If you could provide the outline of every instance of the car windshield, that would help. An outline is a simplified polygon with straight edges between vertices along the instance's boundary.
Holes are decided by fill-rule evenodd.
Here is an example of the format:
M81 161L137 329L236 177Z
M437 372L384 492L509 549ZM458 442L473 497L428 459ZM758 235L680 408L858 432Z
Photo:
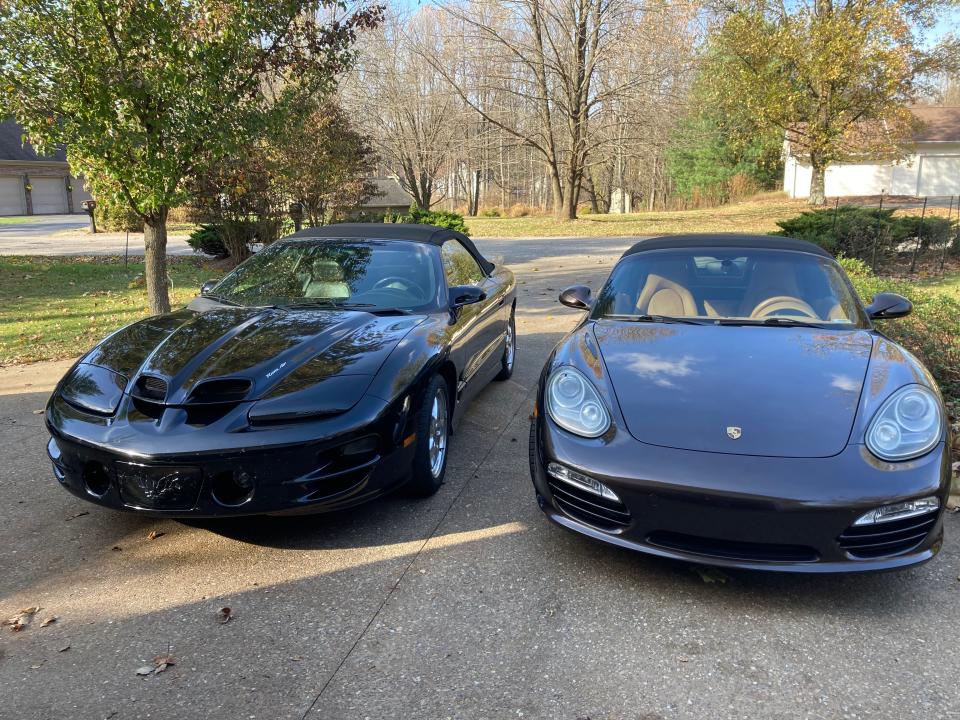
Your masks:
M864 326L866 319L849 282L838 265L831 259L804 252L749 248L689 248L641 252L628 256L618 263L601 292L593 312L593 318L644 321L680 321L738 325L757 324L769 325Z
M330 239L275 242L240 265L207 293L207 297L227 303L251 306L272 305L286 306L353 307L368 310L416 310L435 305L438 294L438 272L434 247L419 243L400 241L359 241Z

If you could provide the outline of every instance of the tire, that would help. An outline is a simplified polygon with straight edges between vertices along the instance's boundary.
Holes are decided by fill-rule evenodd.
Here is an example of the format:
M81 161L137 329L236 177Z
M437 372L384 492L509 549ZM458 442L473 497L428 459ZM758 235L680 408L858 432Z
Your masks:
M516 330L515 313L512 309L508 323L508 327L506 337L506 344L503 355L501 359L501 368L499 373L495 376L495 380L500 381L505 381L511 378L514 369L516 353Z
M428 384L424 392L416 425L417 442L410 479L407 488L408 494L417 497L428 497L437 492L443 483L447 464L450 421L450 406L447 382L439 375L435 375Z

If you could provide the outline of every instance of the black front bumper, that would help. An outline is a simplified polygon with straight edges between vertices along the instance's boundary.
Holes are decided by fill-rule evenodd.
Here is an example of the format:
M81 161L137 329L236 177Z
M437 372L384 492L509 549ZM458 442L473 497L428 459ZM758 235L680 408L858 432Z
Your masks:
M873 459L865 449L854 445L833 458L770 458L695 452L650 446L621 434L606 440L578 438L554 426L541 415L531 425L530 468L540 507L555 524L604 542L658 556L734 568L814 573L892 570L928 561L939 551L943 539L942 514L950 488L950 453L944 444L925 457L893 468ZM884 536L851 525L860 515L880 505L933 495L940 499L941 511L879 528ZM547 475L547 465L551 460L595 478L614 490L621 503L598 498Z
M72 411L55 398L48 410L48 427L52 436L47 448L57 482L77 497L113 509L166 517L211 517L329 512L357 505L387 493L408 478L416 445L407 438L408 420L380 404L329 420L241 433L219 432L210 427L173 438L162 435L162 427L139 433L132 423L121 430L121 440L109 441L107 426L80 422ZM87 436L79 438L62 431L63 426Z

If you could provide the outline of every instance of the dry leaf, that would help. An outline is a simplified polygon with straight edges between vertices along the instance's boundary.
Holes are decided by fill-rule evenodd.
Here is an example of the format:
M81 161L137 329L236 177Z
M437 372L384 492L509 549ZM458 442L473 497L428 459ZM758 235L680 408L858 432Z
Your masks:
M158 655L153 658L153 664L140 667L136 670L136 674L142 676L158 674L165 671L170 666L175 665L175 659L169 655Z
M32 411L34 415L41 415L45 412L44 411L43 409L40 409Z
M710 567L692 566L691 569L698 574L703 582L710 584L714 583L725 584L729 578L726 574L716 568Z
M218 610L217 617L218 621L222 624L229 622L232 618L232 611L230 607L223 607Z
M153 674L156 668L153 666L144 666L137 669L136 672L137 675L144 676Z
M40 610L39 606L20 609L16 615L3 621L0 625L5 626L9 626L13 632L18 632L24 629L32 620L35 614Z
M152 531L148 534L147 539L152 541L166 534L162 531Z
M42 621L40 624L40 628L44 628L58 621L58 616L50 616Z
M67 651L71 649L71 647L70 645L66 645L58 650L58 652L62 653Z
M67 521L84 516L89 515L89 511L80 511L70 516L65 519Z

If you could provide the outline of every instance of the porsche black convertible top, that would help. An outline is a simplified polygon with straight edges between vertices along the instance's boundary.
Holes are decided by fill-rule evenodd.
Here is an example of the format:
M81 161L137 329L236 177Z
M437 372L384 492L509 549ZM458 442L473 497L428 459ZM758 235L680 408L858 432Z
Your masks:
M319 238L394 240L426 243L439 246L451 239L457 239L474 256L488 275L493 270L494 264L486 260L467 236L459 232L431 225L394 223L343 223L317 227L306 228L282 239L293 240Z
M647 251L667 249L700 248L727 248L731 247L748 248L763 248L804 252L827 257L833 257L825 250L816 244L793 238L779 236L746 234L717 234L690 234L656 237L637 242L624 253L623 257Z

